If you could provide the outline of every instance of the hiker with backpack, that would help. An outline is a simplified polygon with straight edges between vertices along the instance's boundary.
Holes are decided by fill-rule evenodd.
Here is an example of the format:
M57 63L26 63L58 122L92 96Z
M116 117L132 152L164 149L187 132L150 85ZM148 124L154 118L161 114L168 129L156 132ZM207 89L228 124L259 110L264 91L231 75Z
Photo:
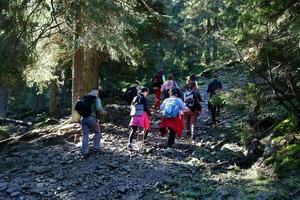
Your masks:
M208 104L208 108L211 113L212 119L213 124L219 123L220 121L216 119L216 117L219 113L222 105L221 99L218 97L217 92L221 90L222 90L222 83L218 80L218 76L216 75L214 75L214 80L210 82L207 89L207 93L208 93L210 98Z
M107 111L104 110L102 106L100 98L98 97L99 93L99 89L97 88L93 88L88 94L80 98L77 102L75 106L75 110L81 115L82 135L82 142L81 153L83 157L83 158L87 158L90 154L89 153L89 133L91 129L94 132L93 151L95 153L99 152L100 148L100 143L102 135L101 136L100 126L98 122L96 116L98 111L101 114L107 114Z
M160 127L160 131L162 135L166 135L167 134L167 130L169 130L169 134L167 142L167 148L172 148L173 144L175 143L175 139L176 135L180 138L182 134L183 126L183 122L181 114L182 111L189 111L188 106L187 108L182 100L183 99L181 99L177 97L181 94L178 88L172 88L170 91L170 97L164 100L160 107L162 111L162 116L163 114L162 121Z
M131 129L129 134L128 143L127 147L133 149L133 140L136 136L136 133L139 127L143 128L144 136L145 137L147 137L148 130L150 127L150 123L149 119L152 115L151 111L149 109L148 105L148 101L146 97L147 96L149 92L148 88L142 88L140 94L135 97L134 98L131 105L131 114L130 112L131 119L129 125Z
M190 82L194 82L195 84L194 90L195 89L199 90L198 82L197 81L196 76L197 75L193 74L189 76L188 75L186 82L184 86L184 90L188 90L189 88L189 84Z
M192 81L190 81L187 89L184 93L184 101L185 105L189 108L189 111L184 112L184 116L186 132L186 138L189 139L191 138L194 139L194 135L196 122L197 118L199 115L201 111L201 105L202 99L198 89L197 90L196 83Z
M159 109L160 100L161 92L161 86L162 86L164 82L163 81L163 73L162 69L159 73L155 74L151 80L151 84L152 84L153 91L155 95L154 109L157 110Z
M161 87L161 91L163 95L164 100L165 99L169 97L169 91L173 88L179 88L176 82L176 81L173 80L173 77L174 76L170 75L169 74L168 79Z
M132 84L125 92L123 95L123 99L129 104L131 104L134 97L138 95L138 94L141 90L141 88L142 88L140 83L138 82L140 81L135 80Z

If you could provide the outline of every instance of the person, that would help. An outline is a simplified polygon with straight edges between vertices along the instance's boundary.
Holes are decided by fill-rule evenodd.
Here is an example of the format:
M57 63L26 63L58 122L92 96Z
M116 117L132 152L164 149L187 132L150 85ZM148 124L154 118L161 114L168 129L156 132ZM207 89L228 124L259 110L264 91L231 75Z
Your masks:
M194 82L195 84L195 89L199 90L198 82L197 81L196 76L197 75L193 74L189 76L188 75L186 82L184 86L184 90L188 90L189 88L189 84L190 82Z
M192 81L190 81L188 87L188 88L184 93L184 101L185 105L189 108L190 111L184 112L184 118L186 131L186 135L187 139L191 138L194 139L194 134L197 117L198 117L201 111L201 105L202 99L198 89L197 90L196 83Z
M145 88L142 88L140 94L135 97L134 98L131 105L132 107L131 114L131 119L129 125L131 129L129 134L128 143L127 147L133 149L133 140L136 136L136 134L138 127L140 127L144 129L144 134L145 134L149 133L147 132L150 127L150 122L148 116L152 116L152 114L150 110L149 110L147 98L146 98L149 92L148 88L143 87ZM140 108L138 108L138 105L140 105Z
M93 99L91 106L91 112L92 113L87 116L81 118L82 132L82 140L81 155L82 153L84 159L89 156L89 133L91 129L94 133L93 150L95 152L99 152L100 148L100 144L102 136L101 133L99 123L96 118L97 112L101 114L107 114L107 111L104 110L102 106L100 98L98 97L99 93L99 91L98 87L95 87L85 96Z
M135 96L137 96L141 89L142 88L140 83L138 82L140 81L135 80L131 85L125 92L123 95L123 99L129 104L131 104L132 101Z
M170 97L164 100L160 107L160 110L161 108L163 114L162 121L160 125L160 131L162 135L166 135L167 134L167 130L169 130L169 134L166 146L168 148L172 148L174 143L175 143L175 139L176 135L180 138L182 134L183 127L183 123L181 113L181 111L189 111L189 110L185 105L182 100L182 99L178 98L180 92L178 88L172 88L170 91Z
M169 74L168 79L161 87L161 92L163 93L164 99L168 98L169 96L169 92L172 88L176 87L174 88L178 88L178 87L177 83L173 80L173 76L171 74L170 76Z
M160 100L161 92L161 86L162 86L164 82L163 81L163 71L158 72L160 73L155 74L151 80L153 91L155 95L154 109L157 110L159 109Z
M211 113L213 125L220 121L216 119L216 115L220 112L221 106L219 102L213 102L214 96L216 100L216 95L217 91L222 89L222 85L221 81L218 80L218 76L216 75L214 75L214 80L210 82L207 89L207 93L209 94L210 100L209 98L208 108Z

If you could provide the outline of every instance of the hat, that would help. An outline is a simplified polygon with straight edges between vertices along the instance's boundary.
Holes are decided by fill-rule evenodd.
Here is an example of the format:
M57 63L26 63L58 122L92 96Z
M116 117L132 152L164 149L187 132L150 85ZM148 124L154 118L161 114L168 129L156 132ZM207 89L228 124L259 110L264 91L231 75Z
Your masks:
M91 92L90 92L87 94L93 96L97 97L97 93L98 89L92 89Z

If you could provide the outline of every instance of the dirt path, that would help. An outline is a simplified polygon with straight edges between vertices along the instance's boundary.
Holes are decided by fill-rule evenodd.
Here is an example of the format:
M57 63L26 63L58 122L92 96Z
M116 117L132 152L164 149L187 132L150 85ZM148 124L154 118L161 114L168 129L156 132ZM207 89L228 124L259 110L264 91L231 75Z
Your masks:
M147 144L137 141L135 152L126 148L128 133L127 125L130 118L123 116L127 111L124 106L112 105L107 108L112 115L102 124L103 131L102 150L99 155L93 155L87 159L81 159L78 153L79 143L74 134L67 134L55 137L49 136L45 139L39 138L1 150L0 175L0 199L115 199L228 199L239 199L244 196L242 188L254 182L256 174L250 174L256 170L239 169L235 164L244 159L243 148L239 146L232 130L230 120L223 117L221 126L213 128L209 125L209 117L205 101L203 105L204 110L197 123L196 138L193 142L182 139L177 140L173 152L168 152L158 147L160 143L164 143L166 138L161 138L158 133L159 118L157 116L152 122L152 128ZM265 199L268 194L263 189L255 192L254 198ZM80 130L79 125L72 125L71 129ZM205 91L201 89L202 98Z

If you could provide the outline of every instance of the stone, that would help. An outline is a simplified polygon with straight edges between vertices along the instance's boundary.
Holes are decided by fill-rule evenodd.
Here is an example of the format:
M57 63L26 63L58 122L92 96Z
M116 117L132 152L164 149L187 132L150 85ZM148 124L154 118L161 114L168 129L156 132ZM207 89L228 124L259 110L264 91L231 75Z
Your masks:
M20 195L20 193L21 192L17 191L10 194L11 197L15 197Z
M8 186L8 183L4 182L5 183L0 183L0 192L2 192L6 190Z
M128 190L127 189L125 186L118 186L117 189L117 191L123 194L124 193Z

